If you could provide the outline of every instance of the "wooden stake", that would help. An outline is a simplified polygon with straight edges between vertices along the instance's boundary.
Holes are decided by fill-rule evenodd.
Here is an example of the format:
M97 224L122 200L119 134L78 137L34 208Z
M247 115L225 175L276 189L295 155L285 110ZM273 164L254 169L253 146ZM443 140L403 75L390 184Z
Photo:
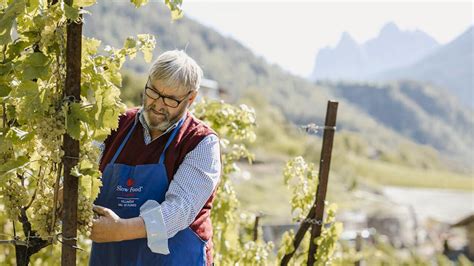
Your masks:
M323 138L323 148L321 155L320 169L319 178L321 179L321 174L321 170L323 162L328 163L327 167L327 171L329 171L329 166L333 140L337 110L338 103L336 102L329 101L328 104L326 116L326 125ZM295 236L293 244L294 249L292 253L285 254L281 261L280 265L285 266L287 265L299 246L304 237L305 234L309 228L312 223L311 221L318 221L316 217L316 206L323 205L322 211L324 212L324 203L326 192L326 188L324 191L324 196L322 199L323 204L317 204L321 199L317 196L319 192L319 186L321 186L321 180L320 180L319 182L317 194L316 194L314 203L308 214L301 224ZM327 156L328 154L327 149L328 143L327 139L329 135L327 135L327 131L331 131L331 137L329 153L329 160L324 161L325 156L324 158L323 154ZM326 175L326 187L327 189L327 179L328 175ZM333 123L330 124L328 123L334 119ZM331 111L331 120L329 119L330 115L329 115ZM323 149L326 147L326 150Z
M327 108L325 126L321 154L319 176L319 183L316 195L315 215L312 220L321 222L312 224L311 237L310 245L308 255L307 265L314 265L315 259L315 255L317 251L317 247L315 240L321 235L321 231L324 212L326 194L327 190L331 158L335 129L337 113L338 102L329 101Z
M77 165L79 156L79 141L73 139L66 133L63 140L63 146L64 154L63 158L64 172L64 201L63 222L62 233L63 239L61 265L64 266L76 265L77 225L78 184L78 178L71 174L71 169ZM77 23L73 21L68 21L67 29L66 64L66 76L64 96L75 101L80 101L81 79L81 57L82 35L82 22ZM66 3L72 6L72 0L67 0Z

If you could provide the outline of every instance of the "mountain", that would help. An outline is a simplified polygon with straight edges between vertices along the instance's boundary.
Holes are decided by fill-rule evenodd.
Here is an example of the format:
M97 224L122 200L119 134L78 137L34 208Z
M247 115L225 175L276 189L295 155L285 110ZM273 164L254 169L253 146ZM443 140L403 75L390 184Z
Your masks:
M427 84L411 81L397 81L388 83L360 82L326 82L317 84L330 87L332 92L337 96L345 99L368 114L381 124L405 135L419 143L431 145L439 150L449 150L449 145L468 148L474 146L474 140L472 134L474 126L474 119L473 112L466 110L460 105L456 98L445 91Z
M395 149L399 142L409 140L439 148L438 150L471 158L470 148L474 142L472 134L465 133L473 128L472 120L466 119L474 114L456 107L456 102L452 103L450 98L436 93L424 84L413 83L412 87L395 83L364 86L354 83L343 88L327 83L314 84L305 79L294 76L275 65L270 64L260 57L255 56L249 49L233 39L221 35L214 30L186 17L174 22L170 22L170 15L162 3L150 2L145 8L135 9L131 3L112 1L106 4L101 2L90 9L92 16L85 18L84 35L103 40L103 45L121 46L126 37L142 33L154 34L157 38L156 56L164 50L173 49L185 49L202 67L206 77L217 81L219 85L228 90L231 100L236 101L244 96L260 95L255 100L268 102L283 113L286 119L297 125L312 123L323 124L327 101L333 98L340 102L337 123L338 130L355 131L366 137L369 143L376 143L389 149ZM126 67L136 72L137 77L145 74L149 66L141 59L136 59L127 63ZM359 46L345 33L339 44L340 48L348 51ZM143 85L134 81L137 88L136 95L140 94ZM392 106L384 108L385 103ZM141 82L146 83L145 77Z
M337 79L341 77L341 73L344 73L344 79L356 79L360 77L361 73L367 71L365 70L366 54L362 47L351 37L349 33L344 32L341 37L337 45L334 49L328 47L321 49L318 53L314 72L313 73L313 79Z
M466 31L449 43L438 48L428 55L412 65L400 68L389 70L377 75L375 77L382 80L405 79L419 80L432 83L444 88L457 97L466 105L474 107L474 48L474 26L470 26Z
M339 42L335 48L325 48L320 50L317 55L313 72L310 78L313 80L322 80L326 79L337 80L341 79L346 80L362 80L376 73L386 70L411 64L415 62L436 48L438 44L432 37L421 31L402 31L392 22L385 24L376 37L362 44L357 44L348 33L343 33Z

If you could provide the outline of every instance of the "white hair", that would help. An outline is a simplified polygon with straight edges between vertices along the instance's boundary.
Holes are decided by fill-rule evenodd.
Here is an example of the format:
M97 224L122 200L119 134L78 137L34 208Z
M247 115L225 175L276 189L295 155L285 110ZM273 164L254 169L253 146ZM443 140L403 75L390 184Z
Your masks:
M179 50L172 50L163 53L154 61L150 69L149 74L151 81L159 80L163 82L165 86L184 92L196 91L199 89L203 73L203 72L196 62L183 51Z

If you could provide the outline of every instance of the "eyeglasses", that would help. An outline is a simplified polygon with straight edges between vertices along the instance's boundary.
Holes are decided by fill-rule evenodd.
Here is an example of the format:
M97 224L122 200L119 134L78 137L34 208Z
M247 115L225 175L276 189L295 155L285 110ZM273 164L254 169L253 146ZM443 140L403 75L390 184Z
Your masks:
M167 106L173 108L175 108L179 106L181 102L183 102L186 98L192 91L188 92L184 97L182 100L178 100L172 97L167 96L163 95L156 90L148 86L148 82L145 86L145 94L149 97L154 100L157 100L161 98L163 103Z

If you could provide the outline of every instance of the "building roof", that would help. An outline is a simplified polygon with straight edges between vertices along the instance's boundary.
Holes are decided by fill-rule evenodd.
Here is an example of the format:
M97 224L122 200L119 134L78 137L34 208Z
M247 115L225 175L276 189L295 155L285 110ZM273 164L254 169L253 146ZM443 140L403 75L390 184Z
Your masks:
M457 227L466 226L472 223L474 223L474 214L472 214L464 218L458 222L450 226L453 227Z

